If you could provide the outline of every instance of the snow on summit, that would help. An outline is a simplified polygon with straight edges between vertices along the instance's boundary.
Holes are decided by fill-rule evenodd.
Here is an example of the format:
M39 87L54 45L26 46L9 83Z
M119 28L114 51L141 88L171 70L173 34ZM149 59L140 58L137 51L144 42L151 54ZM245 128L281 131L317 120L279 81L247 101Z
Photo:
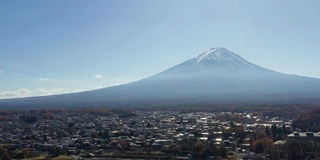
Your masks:
M218 51L222 49L219 47L215 47L217 48L211 48L203 53L193 58L193 60L197 61L195 62L200 62L204 60L219 59L219 57L221 57L220 51Z
M241 57L234 53L222 47L218 47L214 48L210 48L210 49L195 57L189 60L189 63L191 60L191 62L200 64L205 65L216 65L214 66L230 69L235 70L247 68L253 68L257 67L257 66L247 61Z
M222 47L218 47L214 48L211 48L200 54L188 60L160 73L160 75L171 76L173 75L178 76L176 75L188 76L200 73L211 74L230 74L239 73L248 72L246 73L253 72L258 72L266 69L263 68L249 62L238 55Z

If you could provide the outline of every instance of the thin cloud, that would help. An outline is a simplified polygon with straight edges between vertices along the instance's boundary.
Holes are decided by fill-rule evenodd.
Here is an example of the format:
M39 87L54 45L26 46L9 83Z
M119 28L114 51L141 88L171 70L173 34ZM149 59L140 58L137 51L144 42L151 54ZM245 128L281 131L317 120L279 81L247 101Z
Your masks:
M6 92L0 92L0 98L10 98L18 96L13 92L9 91L8 91L4 91Z
M40 78L37 80L45 82L58 82L60 80L56 79L44 78Z
M107 87L109 87L121 85L120 83L114 83L116 84L112 84Z
M4 72L0 70L0 74L2 74Z
M69 92L65 89L61 88L55 88L49 89L39 88L41 89L36 89L35 93L33 94L36 96L48 95L52 95L59 94L67 93Z
M45 89L37 89L36 92L37 95L50 95L51 93L51 92Z
M41 96L51 95L67 93L71 93L72 91L67 89L59 88L46 89L42 88L33 90L29 90L25 88L23 88L18 90L12 91L6 91L0 92L0 99L18 98L26 97Z
M25 88L20 89L15 91L8 91L0 92L0 97L1 99L10 98L14 98L27 97L32 96L32 92L29 90Z
M101 89L105 87L101 85L97 86L96 86L92 89L94 90Z
M103 77L103 76L99 74L96 74L94 77L98 79L104 78Z
M24 88L17 91L19 92L16 92L20 95L30 95L32 92L29 90Z

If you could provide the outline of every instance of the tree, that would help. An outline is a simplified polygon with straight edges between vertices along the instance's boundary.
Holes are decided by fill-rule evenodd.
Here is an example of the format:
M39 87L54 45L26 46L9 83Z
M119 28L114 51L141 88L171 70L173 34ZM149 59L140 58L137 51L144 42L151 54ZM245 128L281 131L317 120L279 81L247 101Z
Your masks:
M23 148L22 153L24 156L25 157L31 157L32 156L32 152L28 149L24 149Z
M265 131L266 135L270 137L271 135L270 127L268 126L267 125Z
M29 123L33 123L37 122L37 117L32 115L24 115L20 117L20 121L21 120L24 122Z
M197 157L199 157L200 153L204 148L205 147L202 141L198 140L193 146L192 151L194 152L194 156Z
M262 153L264 150L263 144L259 141L258 142L256 145L256 148L255 149L256 153Z
M271 128L272 133L273 137L274 138L275 138L277 134L277 130L278 130L276 126L277 125L272 125Z
M226 145L221 144L220 146L219 144L218 153L217 152L218 156L220 156L224 158L227 157L227 150L225 146Z
M61 148L57 147L54 147L54 148L49 151L49 152L52 157L56 157L60 155L61 153Z
M287 141L285 149L286 147L287 158L292 160L297 159L303 159L303 148L300 142L296 141Z
M48 112L44 113L43 113L42 117L45 119L53 119L54 117L54 113Z
M0 157L2 160L6 160L10 159L9 155L6 149L2 147L0 147Z

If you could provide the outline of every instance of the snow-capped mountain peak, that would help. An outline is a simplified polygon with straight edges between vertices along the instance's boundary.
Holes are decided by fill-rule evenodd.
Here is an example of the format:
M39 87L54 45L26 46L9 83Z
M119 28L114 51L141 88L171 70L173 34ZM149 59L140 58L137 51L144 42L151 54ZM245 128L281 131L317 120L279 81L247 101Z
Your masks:
M228 59L233 58L231 57L235 55L235 54L222 47L218 47L214 48L211 48L208 50L197 56L191 59L194 61L199 62L211 60L223 60L227 58Z
M208 65L212 66L213 65L217 67L220 67L228 69L235 70L247 68L256 68L257 66L247 61L241 57L234 53L222 47L218 47L214 48L211 48L208 50L195 57L190 59L189 62L196 63L208 66Z
M193 58L193 60L195 60L197 62L201 62L203 60L209 60L213 58L215 59L217 58L215 54L220 48L210 48L210 49L199 55Z

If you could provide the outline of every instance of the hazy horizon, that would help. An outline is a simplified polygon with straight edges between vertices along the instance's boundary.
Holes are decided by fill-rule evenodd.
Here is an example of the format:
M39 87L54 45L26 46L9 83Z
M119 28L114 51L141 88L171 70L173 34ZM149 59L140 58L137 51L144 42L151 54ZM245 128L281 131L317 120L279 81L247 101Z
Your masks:
M320 50L320 22L317 18L320 14L320 2L316 1L303 2L299 1L235 1L231 2L223 1L103 1L42 1L33 0L29 1L0 1L0 18L2 22L0 26L0 52L0 99L67 93L89 90L135 81L158 73L198 55L210 48L219 46L224 47L254 64L282 73L320 78L319 65L320 54L316 53Z

